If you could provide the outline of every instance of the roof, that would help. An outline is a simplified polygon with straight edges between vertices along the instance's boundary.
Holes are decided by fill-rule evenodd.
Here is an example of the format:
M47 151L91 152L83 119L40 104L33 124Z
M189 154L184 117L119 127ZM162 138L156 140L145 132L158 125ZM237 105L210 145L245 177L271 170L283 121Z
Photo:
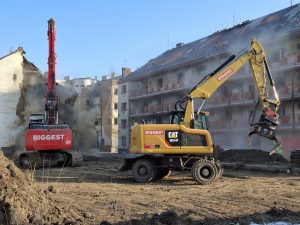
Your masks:
M6 55L2 57L0 57L0 61L1 60L16 53L20 53L22 56L25 63L30 66L33 70L34 71L38 71L36 72L40 73L40 71L32 62L28 61L26 57L23 55L26 53L22 47L18 47L15 51L13 51Z
M184 45L180 45L163 53L150 61L126 77L121 80L122 83L130 80L142 78L151 75L175 69L185 65L193 64L218 54L230 51L237 51L247 43L254 37L259 40L273 37L275 33L279 36L286 34L292 31L300 31L300 3L265 16L259 18L251 21L246 21L231 28L216 32L209 36Z
M25 52L23 48L22 47L18 47L15 51L12 51L8 54L2 57L0 57L0 61L1 60L13 54L20 52L22 55L26 53Z

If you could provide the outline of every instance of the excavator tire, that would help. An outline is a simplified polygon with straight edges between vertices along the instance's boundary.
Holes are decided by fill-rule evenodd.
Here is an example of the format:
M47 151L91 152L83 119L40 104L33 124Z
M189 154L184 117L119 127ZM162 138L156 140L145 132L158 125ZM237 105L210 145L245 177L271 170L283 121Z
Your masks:
M192 167L192 176L197 183L202 185L206 185L211 183L217 179L218 171L217 173L217 168L213 162L209 160L200 159L195 162Z
M157 171L155 167L154 162L148 159L139 159L133 164L132 168L132 172L134 180L139 183L147 183L155 180L157 173Z
M171 172L172 171L168 168L157 168L156 167L157 171L156 175L155 180L160 180L164 178L165 177L169 176Z
M300 150L293 150L295 151L291 151L290 159L290 163L295 166L298 167L300 167Z
M223 174L224 170L222 165L220 161L216 159L215 160L215 165L217 169L217 178L221 178Z
M19 161L19 166L23 169L27 169L31 167L30 157L28 155L24 154L22 154L21 156L20 154Z

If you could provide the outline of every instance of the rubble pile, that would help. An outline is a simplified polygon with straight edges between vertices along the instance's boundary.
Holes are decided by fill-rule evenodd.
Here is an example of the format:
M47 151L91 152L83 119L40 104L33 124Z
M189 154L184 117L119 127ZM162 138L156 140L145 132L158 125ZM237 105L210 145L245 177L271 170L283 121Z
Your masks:
M287 161L282 155L276 153L271 155L268 154L270 153L265 151L252 149L253 150L241 149L230 149L232 150L228 150L218 151L215 156L220 160L224 162L232 162L251 163L255 164L264 163L284 163L284 164L288 163L288 159Z
M32 176L28 173L24 173L14 165L14 163L6 158L0 150L0 224L74 224L81 224L81 217L73 211L66 208L61 207L57 204L55 204L55 200L53 194L48 189L43 191L37 188L32 180Z

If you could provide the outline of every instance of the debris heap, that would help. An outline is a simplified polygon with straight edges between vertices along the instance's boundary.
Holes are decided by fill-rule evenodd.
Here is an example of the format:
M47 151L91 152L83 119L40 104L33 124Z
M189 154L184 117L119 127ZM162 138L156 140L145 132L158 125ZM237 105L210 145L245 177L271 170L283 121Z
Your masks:
M61 206L55 204L55 200L53 194L48 189L43 191L36 187L29 173L28 174L24 173L14 165L14 163L6 158L0 150L0 224L40 224L81 224L81 216L70 209L59 207Z

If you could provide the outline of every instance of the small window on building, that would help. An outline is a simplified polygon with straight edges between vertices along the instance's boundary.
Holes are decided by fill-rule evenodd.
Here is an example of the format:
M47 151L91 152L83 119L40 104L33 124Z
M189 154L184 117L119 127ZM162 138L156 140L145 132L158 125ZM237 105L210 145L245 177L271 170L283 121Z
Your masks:
M117 125L118 123L118 118L114 118L114 125Z
M127 120L126 119L122 119L121 122L121 128L125 129L127 126Z
M126 102L124 103L122 103L121 106L121 111L123 112L127 110L127 106Z
M182 83L183 81L184 73L180 72L182 73L178 73L177 76L177 81L178 83Z
M162 106L162 99L160 98L157 99L157 104L158 106Z
M81 85L81 87L84 87L84 85Z
M126 85L122 85L121 92L123 94L125 94L127 92Z
M163 79L161 78L159 79L157 79L157 87L162 88L163 86Z
M116 88L114 88L114 95L118 95L118 89Z
M13 81L16 81L17 79L17 74L13 74Z
M285 53L284 48L280 48L279 53L279 58L281 59L285 57Z
M79 85L75 85L75 87L79 87Z
M118 103L114 103L114 110L117 110L118 108Z
M297 49L300 50L300 43L297 43Z
M121 139L121 144L122 146L126 146L126 136L122 136Z
M98 119L96 122L95 120L95 125L96 127L99 123Z

